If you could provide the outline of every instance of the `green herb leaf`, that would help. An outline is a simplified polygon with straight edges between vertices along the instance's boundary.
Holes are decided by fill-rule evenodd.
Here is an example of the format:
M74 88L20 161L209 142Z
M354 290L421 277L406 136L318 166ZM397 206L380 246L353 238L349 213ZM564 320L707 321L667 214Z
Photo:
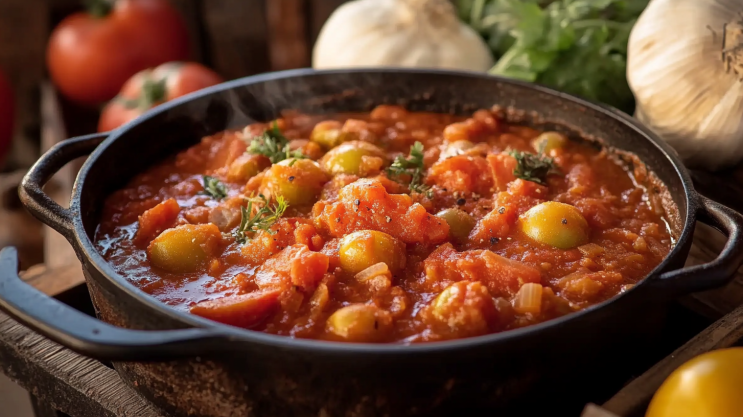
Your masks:
M210 195L213 198L219 200L227 197L227 191L225 185L216 178L209 176L203 176L203 182L204 194Z
M261 136L256 137L251 140L248 150L250 153L263 155L269 158L272 163L277 163L289 158L301 159L307 157L299 150L291 151L289 145L289 141L280 131L276 122L274 122L271 128L266 130Z
M270 234L275 234L271 227L281 218L288 207L288 205L283 196L277 196L275 205L272 208L265 197L261 194L257 199L253 198L249 199L247 207L241 206L241 223L234 233L237 242L243 244L247 242L252 234L258 231L262 230ZM254 202L262 205L253 216L252 214Z
M553 159L541 153L539 155L530 153L517 151L513 151L508 154L512 156L517 160L517 165L513 172L515 177L540 184L544 184L547 176L550 174L557 173L557 168L555 167Z
M647 0L456 0L459 14L467 23L480 33L499 59L489 73L542 84L592 100L609 104L631 114L634 107L634 98L626 80L626 57L629 34L636 20L647 5Z
M424 193L431 199L432 193L429 187L423 184L423 174L425 169L424 162L423 145L419 142L415 142L411 148L408 158L398 156L387 170L387 172L390 178L399 179L400 176L407 175L411 177L409 188L412 192L420 193Z

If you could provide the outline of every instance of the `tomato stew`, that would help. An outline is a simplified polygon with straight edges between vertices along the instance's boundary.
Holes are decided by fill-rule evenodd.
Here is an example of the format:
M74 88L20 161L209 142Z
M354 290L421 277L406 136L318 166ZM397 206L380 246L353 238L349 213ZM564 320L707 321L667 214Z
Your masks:
M531 325L574 312L610 298L632 287L662 261L673 245L659 195L643 186L648 174L641 166L629 170L609 151L548 132L506 123L495 110L479 110L468 118L444 114L410 112L396 106L379 106L369 113L319 116L285 112L280 119L214 135L134 178L127 186L107 198L95 245L116 270L141 289L169 305L222 323L291 337L356 342L424 342L476 336Z

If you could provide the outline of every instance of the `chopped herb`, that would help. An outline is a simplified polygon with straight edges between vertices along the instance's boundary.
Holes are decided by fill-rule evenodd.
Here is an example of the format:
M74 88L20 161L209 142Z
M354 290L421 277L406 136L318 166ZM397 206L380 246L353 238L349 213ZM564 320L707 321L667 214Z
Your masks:
M225 186L217 179L213 177L204 175L203 178L203 184L204 192L202 193L209 195L214 198L218 200L222 199L227 197L227 191Z
M544 184L547 175L557 172L553 159L543 154L535 154L517 151L513 151L509 154L516 159L517 165L513 172L515 177L540 184Z
M247 207L241 207L241 222L239 228L233 233L238 243L242 244L246 243L252 233L262 230L272 235L276 233L270 229L274 224L284 213L288 206L283 196L277 196L275 205L272 208L265 197L261 194L258 199L249 199ZM263 205L257 211L255 215L252 215L254 201Z
M277 163L286 159L294 158L295 160L307 157L299 150L291 151L289 145L289 141L280 131L276 122L274 122L271 128L266 130L261 136L252 138L248 148L248 153L263 155L269 158L272 163ZM291 162L293 166L294 161Z
M417 142L412 146L408 158L398 156L387 170L388 175L392 178L398 178L403 175L408 175L412 178L409 184L409 188L412 192L421 193L425 193L428 198L431 198L433 194L429 186L423 185L424 157L423 152L424 148L421 142Z

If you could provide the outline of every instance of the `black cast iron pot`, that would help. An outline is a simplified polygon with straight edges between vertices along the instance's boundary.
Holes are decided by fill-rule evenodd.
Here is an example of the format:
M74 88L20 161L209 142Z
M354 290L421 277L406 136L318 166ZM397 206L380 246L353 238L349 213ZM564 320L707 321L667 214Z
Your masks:
M479 74L438 71L376 69L320 72L301 70L255 76L222 84L165 104L112 133L70 139L49 150L30 170L19 189L24 203L33 214L71 241L84 268L87 284L100 320L79 313L38 292L17 278L14 251L5 249L0 270L0 309L44 335L83 354L111 361L125 380L159 406L176 416L336 416L471 415L477 410L495 410L524 398L531 404L543 401L553 392L568 392L593 372L638 353L658 329L668 302L681 294L724 285L743 261L742 215L696 194L688 174L675 154L666 144L625 114L534 85ZM138 289L108 266L91 242L100 217L103 199L149 166L197 142L203 136L256 121L270 120L287 108L311 112L366 111L379 104L402 104L413 110L462 113L498 105L527 111L524 117L540 127L553 122L574 135L599 138L608 146L636 154L657 176L668 189L667 207L677 242L670 254L650 275L632 289L608 301L569 316L522 329L468 339L408 346L400 345L349 344L299 340L231 327L171 309ZM711 263L680 270L687 258L696 219L712 225L728 235L728 242L719 257ZM67 161L91 153L75 183L69 210L61 207L44 194L41 187Z

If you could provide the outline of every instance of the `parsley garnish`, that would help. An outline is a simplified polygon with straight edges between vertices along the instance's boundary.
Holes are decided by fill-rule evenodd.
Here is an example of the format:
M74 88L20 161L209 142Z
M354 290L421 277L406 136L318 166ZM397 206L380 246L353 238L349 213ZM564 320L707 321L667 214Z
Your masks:
M203 178L203 183L204 193L218 200L222 199L227 197L227 191L225 186L217 179L213 177L204 175Z
M513 151L508 154L516 159L517 165L513 172L515 177L540 184L544 184L547 175L557 172L553 159L541 153L535 154L517 151Z
M276 232L270 229L273 225L284 213L288 206L288 204L282 196L277 196L275 205L271 208L266 198L261 194L258 199L248 199L247 209L245 206L241 206L241 223L234 233L234 235L238 243L242 244L246 243L249 238L249 234L262 230L270 234L275 234ZM251 215L253 208L253 204L254 200L263 205L254 215Z
M429 186L423 185L424 157L423 152L424 148L421 142L415 142L411 149L408 157L398 156L387 170L388 175L393 178L398 178L403 175L408 175L412 178L409 184L409 189L413 192L420 193L424 193L430 198L433 196Z
M299 150L291 151L289 145L289 141L280 131L275 120L271 128L266 130L261 136L256 137L251 140L248 150L250 153L263 155L269 158L272 163L276 163L290 158L301 159L307 157Z
M648 3L648 0L455 0L460 16L484 38L498 60L489 73L542 84L589 99L609 104L631 114L635 102L626 78L627 48L629 35L636 20Z

